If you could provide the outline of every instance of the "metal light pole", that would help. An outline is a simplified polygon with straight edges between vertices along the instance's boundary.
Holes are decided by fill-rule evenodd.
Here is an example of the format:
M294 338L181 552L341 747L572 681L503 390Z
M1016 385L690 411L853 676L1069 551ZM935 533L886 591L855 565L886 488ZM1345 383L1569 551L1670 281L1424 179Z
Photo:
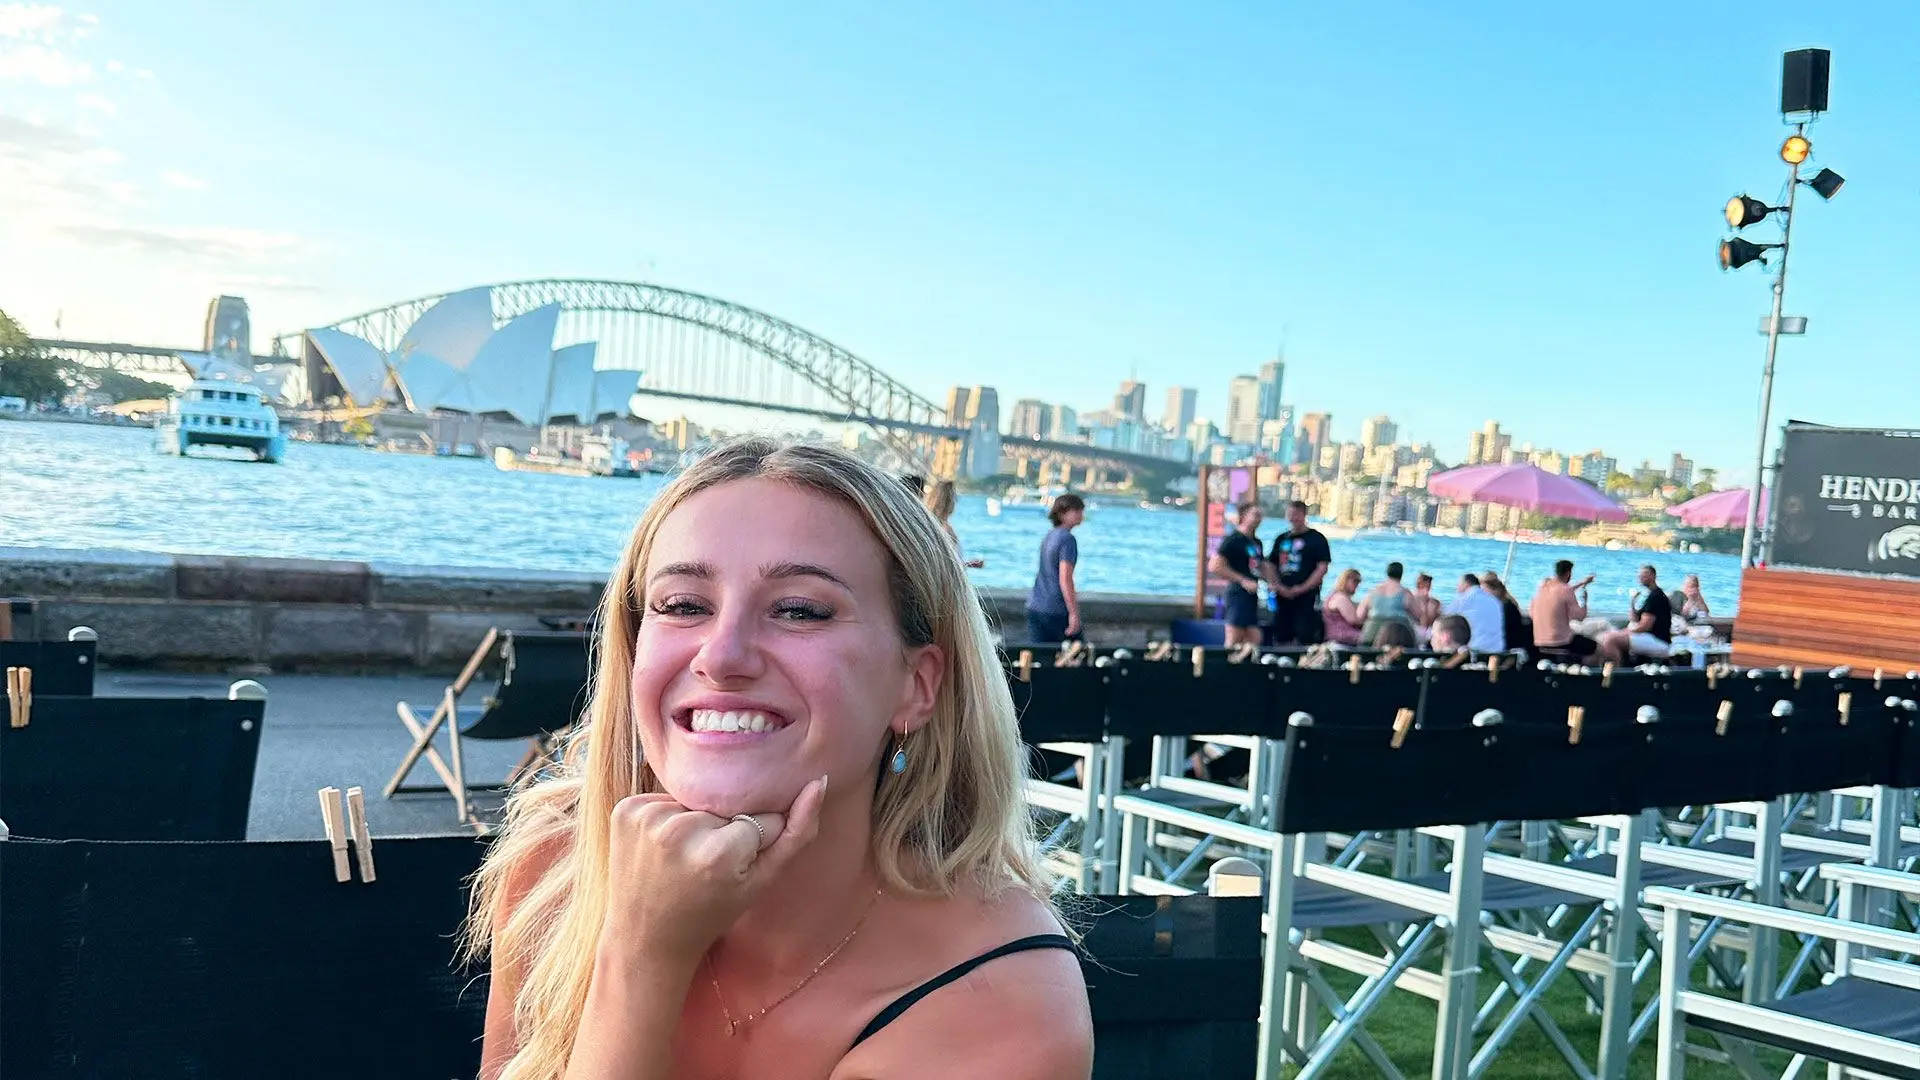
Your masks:
M1742 543L1741 563L1743 568L1753 566L1762 492L1764 484L1772 386L1782 317L1784 292L1800 169L1804 158L1790 162L1791 173L1782 239L1779 249L1779 264L1772 288L1772 303L1767 325L1767 343L1761 390L1754 477L1751 487ZM1796 126L1796 134L1804 139L1805 123Z

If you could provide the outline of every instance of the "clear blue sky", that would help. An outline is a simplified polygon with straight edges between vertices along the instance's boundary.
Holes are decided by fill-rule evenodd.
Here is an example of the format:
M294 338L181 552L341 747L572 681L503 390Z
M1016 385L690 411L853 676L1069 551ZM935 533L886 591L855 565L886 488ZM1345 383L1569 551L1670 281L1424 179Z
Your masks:
M1201 414L1222 419L1226 382L1287 346L1287 400L1299 410L1332 410L1340 438L1380 411L1457 459L1472 428L1498 417L1519 440L1576 452L1599 445L1629 464L1682 449L1734 479L1749 471L1768 284L1761 268L1723 275L1713 261L1728 195L1779 196L1778 56L1796 46L1834 49L1833 111L1814 128L1815 159L1849 178L1840 197L1802 212L1787 303L1812 329L1783 346L1775 414L1836 424L1920 424L1912 294L1920 280L1920 82L1912 75L1920 9L1901 4L1469 4L1021 5L339 2L311 5L116 0L67 7L52 29L20 31L29 8L0 3L0 210L0 220L0 303L43 334L62 310L65 332L194 341L207 295L222 288L250 296L258 337L462 285L544 276L642 278L737 300L809 326L936 398L956 378L1093 409L1136 369L1156 413L1169 383L1199 386Z

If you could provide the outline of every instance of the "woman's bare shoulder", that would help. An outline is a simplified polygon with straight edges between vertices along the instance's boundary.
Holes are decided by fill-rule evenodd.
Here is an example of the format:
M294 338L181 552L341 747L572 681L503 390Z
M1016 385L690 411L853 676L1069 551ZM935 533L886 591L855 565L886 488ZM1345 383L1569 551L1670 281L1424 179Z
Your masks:
M848 1058L836 1080L890 1080L895 1077L970 1077L991 1074L1021 1080L1085 1080L1091 1070L1093 1035L1086 988L1077 950L1064 941L993 957L919 1000ZM1027 892L1013 891L958 902L957 922L969 923L967 956L956 959L960 964L1022 939L1064 934L1054 909Z

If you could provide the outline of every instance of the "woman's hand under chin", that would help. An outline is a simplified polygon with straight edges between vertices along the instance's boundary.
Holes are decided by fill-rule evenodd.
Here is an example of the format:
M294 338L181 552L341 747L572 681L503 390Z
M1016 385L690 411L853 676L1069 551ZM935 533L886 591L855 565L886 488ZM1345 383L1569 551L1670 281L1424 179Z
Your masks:
M619 801L612 814L609 841L609 901L601 936L601 953L617 952L623 959L693 964L732 926L759 894L817 834L827 780L824 775L801 789L786 813L754 814L760 826L686 808L665 794L638 794Z

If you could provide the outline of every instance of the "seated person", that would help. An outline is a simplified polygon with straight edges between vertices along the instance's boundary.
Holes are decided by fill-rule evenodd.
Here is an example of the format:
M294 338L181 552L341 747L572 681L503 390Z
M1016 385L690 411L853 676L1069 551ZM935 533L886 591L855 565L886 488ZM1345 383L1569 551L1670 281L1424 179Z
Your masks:
M1593 582L1593 576L1589 575L1578 583L1572 583L1573 561L1561 559L1555 563L1554 574L1542 582L1530 604L1533 634L1533 646L1536 653L1578 658L1595 655L1599 644L1593 639L1574 632L1574 624L1589 617L1587 606L1576 594L1576 590L1583 590Z
M1655 569L1648 564L1639 571L1639 583L1648 590L1645 602L1635 611L1626 629L1611 631L1600 641L1601 651L1607 660L1617 663L1626 663L1630 657L1667 658L1672 654L1673 612L1668 596L1659 586Z
M1462 576L1458 594L1448 609L1448 614L1463 617L1470 627L1470 647L1474 652L1483 654L1500 653L1506 650L1505 637L1506 611L1499 599L1485 589L1476 575L1468 573Z
M1337 579L1332 593L1323 604L1324 631L1326 641L1344 645L1357 645L1361 644L1364 618L1355 601L1355 596L1361 581L1361 574L1357 569L1349 568L1341 573Z
M1701 590L1698 574L1689 574L1684 578L1680 593L1684 600L1674 608L1680 616L1689 620L1698 620L1710 617L1711 612Z
M1444 615L1434 622L1430 646L1433 652L1449 655L1466 650L1470 647L1471 628L1466 618L1459 615Z
M1052 899L1054 882L1030 837L1021 783L1027 766L1012 701L988 646L985 613L948 541L901 483L839 448L748 437L723 443L685 469L655 497L625 549L602 600L595 694L553 774L515 791L477 880L469 947L492 961L479 1075L527 1077L1016 1077L1022 1080L1086 1080L1094 1045L1085 978Z

